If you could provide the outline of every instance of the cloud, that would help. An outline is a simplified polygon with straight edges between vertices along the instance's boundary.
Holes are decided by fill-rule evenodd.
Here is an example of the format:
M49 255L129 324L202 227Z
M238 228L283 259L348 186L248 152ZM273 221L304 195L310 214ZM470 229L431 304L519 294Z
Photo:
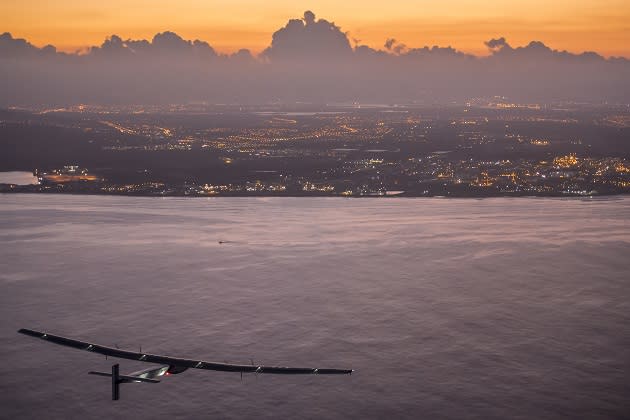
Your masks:
M134 40L128 39L125 43L126 47L134 54L149 54L152 45L150 41L144 40Z
M123 41L119 36L115 35L111 35L102 43L100 47L94 47L91 49L91 53L96 55L109 56L115 56L128 55L134 52L128 49Z
M388 38L383 46L387 49L386 50L391 52L397 55L399 55L407 51L409 51L408 50L407 46L403 43L398 42L396 39L392 38Z
M383 49L375 49L355 42L354 49L340 27L308 11L299 19L293 19L273 34L271 45L256 58L247 49L228 55L218 54L209 43L199 40L187 40L171 31L158 33L150 40L131 40L114 34L82 54L58 53L53 46L38 48L23 39L14 39L10 33L0 34L0 105L45 103L62 104L82 102L99 103L169 103L190 101L256 103L265 103L272 100L317 102L372 101L381 103L414 101L445 102L479 96L501 95L524 101L587 100L630 101L630 62L623 58L606 59L591 51L578 54L555 50L538 41L514 47L502 36L484 42L492 54L479 57L464 53L451 47L431 46L412 48L392 37L386 39Z
M248 49L240 49L240 50L234 53L229 57L231 58L241 60L254 61L255 59L254 57Z
M309 10L304 13L304 21L306 25L311 25L315 23L315 14L311 11Z
M546 60L587 63L597 61L607 61L599 54L592 52L584 52L580 54L575 54L565 51L554 50L540 41L532 41L525 46L513 48L504 37L492 39L484 43L491 51L493 56L502 58L504 60L527 62L535 62L539 63Z
M125 42L119 35L113 35L109 37L102 43L100 47L92 47L89 53L98 56L103 56L111 58L133 58L170 60L181 59L185 57L208 58L212 58L217 56L216 52L207 42L198 40L190 41L182 38L174 32L166 31L155 35L151 41L143 40L135 40L127 39Z
M305 11L303 19L290 19L285 27L280 29L273 34L271 46L263 52L263 56L267 57L272 60L315 60L347 57L351 55L353 50L346 34L342 32L338 26L324 19L316 20L315 14L310 11Z
M490 49L494 51L496 51L504 48L511 49L511 48L504 37L493 39L492 39L483 43Z
M423 58L428 60L441 58L442 59L446 59L455 58L459 59L464 58L474 58L474 56L469 54L464 53L453 48L449 46L447 47L442 47L436 46L430 47L426 46L422 48L418 48L410 49L406 50L404 56L408 57L419 58Z
M39 49L23 39L19 39L13 38L11 34L5 31L0 37L0 54L5 57L16 57L34 55L40 53Z
M152 43L153 48L157 50L180 52L189 50L191 46L191 41L186 41L179 36L175 33L168 31L156 34L153 38Z

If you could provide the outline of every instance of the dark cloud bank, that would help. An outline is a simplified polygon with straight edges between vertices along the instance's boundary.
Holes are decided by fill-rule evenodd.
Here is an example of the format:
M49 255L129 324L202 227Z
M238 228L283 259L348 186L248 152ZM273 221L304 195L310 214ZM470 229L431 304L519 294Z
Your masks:
M630 61L624 58L605 58L593 52L577 54L551 49L537 40L526 46L514 48L502 37L485 42L491 53L488 57L476 57L448 47L410 48L394 39L387 39L381 51L362 45L351 45L348 35L333 23L306 12L303 19L293 19L273 34L271 45L257 57L245 49L231 55L219 55L207 42L185 40L171 31L158 34L151 40L125 40L115 34L83 55L57 52L54 46L38 48L22 39L15 39L8 33L0 34L0 106L15 105L86 103L182 103L192 101L204 101L210 103L257 103L302 101L320 103L355 101L386 103L404 103L415 101L430 103L464 99L472 97L502 95L521 101L556 101L561 100L630 102Z

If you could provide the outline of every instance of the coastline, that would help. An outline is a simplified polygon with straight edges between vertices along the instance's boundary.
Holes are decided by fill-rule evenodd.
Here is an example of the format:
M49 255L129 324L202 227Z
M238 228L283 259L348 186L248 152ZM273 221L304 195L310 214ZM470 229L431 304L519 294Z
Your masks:
M480 199L503 198L540 198L571 199L604 199L630 196L630 192L618 192L591 194L561 194L555 193L541 194L519 193L475 194L449 194L445 195L435 194L428 194L424 195L403 193L394 195L360 194L352 195L313 193L296 194L292 193L226 193L209 195L169 193L165 194L121 193L105 193L90 191L42 191L24 190L17 188L4 189L0 187L0 195L61 195L84 196L126 197L165 198L189 198L193 199L206 198L327 198L354 199L414 199L418 198L437 199Z

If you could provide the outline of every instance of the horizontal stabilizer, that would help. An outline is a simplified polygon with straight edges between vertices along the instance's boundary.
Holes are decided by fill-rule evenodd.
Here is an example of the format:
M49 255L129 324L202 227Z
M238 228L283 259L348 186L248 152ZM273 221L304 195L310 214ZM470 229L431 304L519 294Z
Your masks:
M126 383L131 382L140 382L155 383L159 383L159 380L144 378L134 376L124 375L118 375L118 377L121 381ZM91 371L87 373L89 374L107 377L112 377L111 373Z

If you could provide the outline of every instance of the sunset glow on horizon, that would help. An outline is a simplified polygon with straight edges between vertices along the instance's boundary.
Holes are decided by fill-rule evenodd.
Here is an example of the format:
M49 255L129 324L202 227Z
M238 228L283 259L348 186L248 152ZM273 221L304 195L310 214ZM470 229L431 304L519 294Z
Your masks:
M269 46L273 32L284 26L289 19L300 18L305 10L311 10L320 18L335 22L348 36L351 41L381 50L387 38L393 38L409 47L449 46L465 52L481 55L488 53L483 41L503 36L514 46L524 45L534 40L542 42L554 49L576 52L594 51L605 56L630 56L630 2L618 0L577 0L571 1L517 0L510 2L456 0L443 4L426 1L398 0L383 4L351 0L341 3L329 0L315 2L280 0L265 3L248 0L237 0L229 2L193 0L182 0L175 5L165 0L148 0L96 2L73 0L59 0L53 3L42 0L4 0L0 6L3 23L0 32L10 32L14 37L23 38L37 46L52 44L62 51L72 52L101 44L106 37L116 33L124 39L151 39L157 32L172 31L187 39L200 39L206 41L219 52L230 53L246 47L256 54Z

